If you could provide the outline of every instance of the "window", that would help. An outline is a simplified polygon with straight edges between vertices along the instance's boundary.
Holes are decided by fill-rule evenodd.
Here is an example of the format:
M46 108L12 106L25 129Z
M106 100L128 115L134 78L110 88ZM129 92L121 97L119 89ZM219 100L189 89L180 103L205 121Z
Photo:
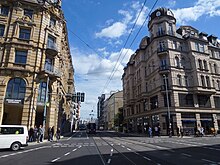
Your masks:
M211 50L211 57L215 58L215 55L213 50Z
M195 41L195 50L198 51L199 51L199 43L196 43Z
M179 96L179 102L180 100L179 105L182 107L194 107L194 103L193 96L192 94L178 94Z
M205 87L205 80L203 75L201 75L201 79L202 87Z
M42 82L41 81L40 86L38 90L38 102L43 102L44 103L46 99L46 90L47 86L46 82Z
M173 35L173 32L172 23L169 23L168 28L168 33L169 35Z
M159 47L158 48L159 52L165 51L166 49L165 42L164 41L160 41L159 43Z
M56 23L56 18L55 20L52 16L50 19L49 26L51 27L55 27Z
M24 134L24 128L22 127L0 127L0 134L9 134L7 135L12 134Z
M177 49L177 42L175 41L173 41L173 49Z
M30 38L31 30L26 28L20 28L20 32L19 37L21 39L29 40Z
M151 109L155 109L158 108L158 96L153 96L155 97L151 97L150 100Z
M220 90L220 81L218 79L217 82L217 86L218 88L216 89Z
M0 9L0 11L1 15L8 16L9 11L9 7L7 6L2 5Z
M210 101L210 97L206 95L198 95L197 98L198 96L198 101L199 107L203 107L210 108L211 106Z
M30 17L31 20L33 16L33 10L28 9L24 9L24 15Z
M147 93L148 91L148 83L146 83L146 89L145 87Z
M4 36L5 25L0 25L0 37Z
M179 86L183 86L182 85L181 75L177 75L177 83Z
M218 65L214 64L214 73L218 73L217 66Z
M45 70L50 71L52 72L53 70L53 59L49 58L46 58L45 63Z
M12 80L11 78L9 82L8 82L6 94L6 98L11 99L24 99L26 90L26 84L24 80L20 78L13 78Z
M162 29L162 24L159 24L158 27L158 32L157 36L160 36L164 34L163 27Z
M210 62L209 65L211 74L213 72L212 68L212 64Z
M202 62L203 61L199 59L198 61L199 67L199 69L203 69Z
M26 64L27 56L27 51L25 50L26 51L16 50L15 53L15 63L22 64Z
M184 69L185 68L186 62L184 57L182 57L181 60L181 65Z
M199 48L200 52L204 52L204 45L202 44L201 43Z
M207 71L208 70L207 61L204 60L203 62L204 66L204 69Z
M54 48L55 47L56 39L52 36L48 35L50 36L48 36L47 47Z
M216 108L220 108L220 97L214 96L215 109Z
M206 79L207 87L211 87L210 80L209 76L206 76Z
M175 57L176 68L177 66L179 69L180 65L180 61L178 57Z

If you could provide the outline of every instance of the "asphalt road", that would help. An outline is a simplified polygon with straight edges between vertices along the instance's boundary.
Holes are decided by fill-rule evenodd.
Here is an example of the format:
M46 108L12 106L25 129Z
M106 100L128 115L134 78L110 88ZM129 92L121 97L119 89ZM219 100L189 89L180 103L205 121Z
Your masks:
M8 150L0 150L0 165L48 165L52 164L63 165L73 165L71 164L80 165L154 165L187 165L185 164L194 165L208 165L220 164L220 136L214 137L186 137L182 138L174 137L171 138L167 137L155 137L151 138L140 136L129 136L126 134L120 134L113 132L98 132L95 134L89 135L84 131L77 131L70 136L64 138L57 142L44 142L39 144L35 143L31 143L28 147L24 148L16 152Z

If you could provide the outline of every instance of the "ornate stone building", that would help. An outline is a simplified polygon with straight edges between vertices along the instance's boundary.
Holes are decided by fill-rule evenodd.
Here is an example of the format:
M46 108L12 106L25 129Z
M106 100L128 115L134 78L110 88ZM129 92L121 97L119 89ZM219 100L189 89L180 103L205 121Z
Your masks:
M16 124L27 125L29 128L35 125L40 125L51 126L60 127L64 130L69 128L71 124L67 124L69 119L73 122L72 118L76 119L72 97L74 90L74 71L69 47L67 29L65 19L61 7L61 2L52 3L53 1L38 2L37 0L1 0L0 3L0 124Z
M220 44L214 35L209 35L190 26L181 26L177 29L176 24L176 20L171 10L164 8L159 8L150 15L150 19L148 25L150 35L143 38L138 49L131 57L124 70L123 78L124 113L128 129L135 132L144 132L150 126L152 127L160 125L162 134L167 134L169 126L175 134L177 126L183 127L186 133L194 133L194 128L201 126L205 128L206 133L209 133L211 127L219 131L220 125L220 48Z

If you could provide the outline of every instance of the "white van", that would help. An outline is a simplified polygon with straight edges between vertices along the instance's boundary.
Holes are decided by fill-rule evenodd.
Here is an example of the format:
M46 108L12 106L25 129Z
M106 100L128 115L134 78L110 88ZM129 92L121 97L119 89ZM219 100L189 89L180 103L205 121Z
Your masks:
M27 146L28 136L28 131L26 126L18 125L0 125L0 149L6 148L10 148L11 150L16 151L20 149L20 147Z

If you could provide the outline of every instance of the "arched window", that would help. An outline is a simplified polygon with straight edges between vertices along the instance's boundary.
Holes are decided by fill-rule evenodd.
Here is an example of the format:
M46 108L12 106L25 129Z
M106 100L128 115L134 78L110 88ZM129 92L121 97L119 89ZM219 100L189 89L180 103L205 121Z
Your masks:
M26 85L25 81L21 78L12 78L8 83L6 93L6 98L15 99L24 99L26 90Z
M175 57L176 68L177 66L179 69L180 65L180 61L178 57Z

